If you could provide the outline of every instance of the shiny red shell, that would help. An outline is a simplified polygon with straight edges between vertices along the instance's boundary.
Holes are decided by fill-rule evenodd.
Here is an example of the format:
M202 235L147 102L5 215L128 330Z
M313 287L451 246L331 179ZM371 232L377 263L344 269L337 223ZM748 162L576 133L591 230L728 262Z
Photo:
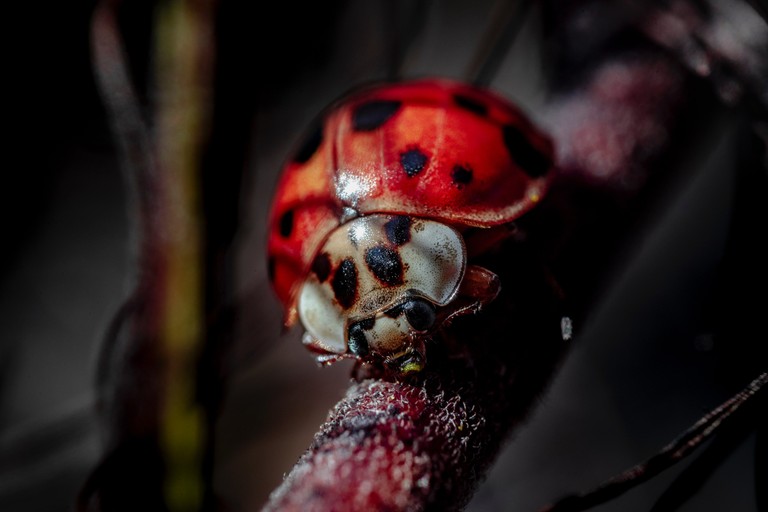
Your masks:
M488 90L445 80L426 80L369 87L351 94L329 109L283 169L271 210L268 243L269 276L275 291L287 310L286 324L295 322L295 302L300 287L312 267L318 251L329 235L353 208L358 214L396 213L440 220L452 225L486 227L510 222L529 210L544 194L553 158L551 140L535 127L518 108Z

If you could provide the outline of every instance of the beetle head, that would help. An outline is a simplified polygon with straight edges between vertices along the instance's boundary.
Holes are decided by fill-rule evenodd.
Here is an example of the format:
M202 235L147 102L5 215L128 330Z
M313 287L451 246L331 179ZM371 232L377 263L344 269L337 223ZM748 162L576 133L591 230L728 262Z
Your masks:
M461 235L454 229L438 222L413 217L376 214L353 219L336 229L323 245L301 290L298 303L299 315L316 351L363 359L381 359L403 373L421 370L424 363L424 342L440 325L438 310L452 301L457 292L466 268L466 249Z

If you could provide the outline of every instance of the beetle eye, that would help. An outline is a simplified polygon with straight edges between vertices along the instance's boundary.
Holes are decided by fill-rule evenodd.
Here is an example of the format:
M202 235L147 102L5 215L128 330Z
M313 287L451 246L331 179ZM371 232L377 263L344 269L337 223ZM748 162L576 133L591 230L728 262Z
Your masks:
M411 326L417 331L426 331L434 325L436 317L434 305L422 299L412 299L402 305L406 318Z
M353 354L362 357L369 353L369 347L366 335L365 336L363 325L360 325L364 322L358 322L351 325L348 330L348 349Z

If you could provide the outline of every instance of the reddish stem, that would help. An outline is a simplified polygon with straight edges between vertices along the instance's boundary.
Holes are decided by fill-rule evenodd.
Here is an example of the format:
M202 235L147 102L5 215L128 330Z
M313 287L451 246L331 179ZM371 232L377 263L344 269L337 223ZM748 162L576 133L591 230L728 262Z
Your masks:
M556 292L547 282L544 272L525 243L512 241L495 257L482 262L497 271L509 287L480 315L455 320L448 337L427 345L428 365L424 373L402 380L369 377L355 382L316 435L312 445L271 498L266 510L414 510L429 506L444 510L460 508L468 501L509 431L524 418L534 398L541 392L567 345L560 332L560 302Z

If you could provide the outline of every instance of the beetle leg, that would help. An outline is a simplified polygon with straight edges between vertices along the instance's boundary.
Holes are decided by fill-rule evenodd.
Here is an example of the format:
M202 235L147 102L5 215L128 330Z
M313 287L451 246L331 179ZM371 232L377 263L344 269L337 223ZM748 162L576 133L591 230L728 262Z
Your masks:
M459 297L467 297L472 299L480 306L491 302L497 297L501 289L500 280L496 274L485 268L477 265L468 265L466 269L464 277L458 291Z
M348 353L340 354L332 351L318 339L307 332L305 332L302 338L302 342L312 353L317 363L324 366L329 365L344 359L357 359L357 357Z
M448 322L454 317L479 311L487 304L493 301L499 294L501 287L500 280L496 274L485 268L475 265L468 265L456 297L442 313L442 324Z

